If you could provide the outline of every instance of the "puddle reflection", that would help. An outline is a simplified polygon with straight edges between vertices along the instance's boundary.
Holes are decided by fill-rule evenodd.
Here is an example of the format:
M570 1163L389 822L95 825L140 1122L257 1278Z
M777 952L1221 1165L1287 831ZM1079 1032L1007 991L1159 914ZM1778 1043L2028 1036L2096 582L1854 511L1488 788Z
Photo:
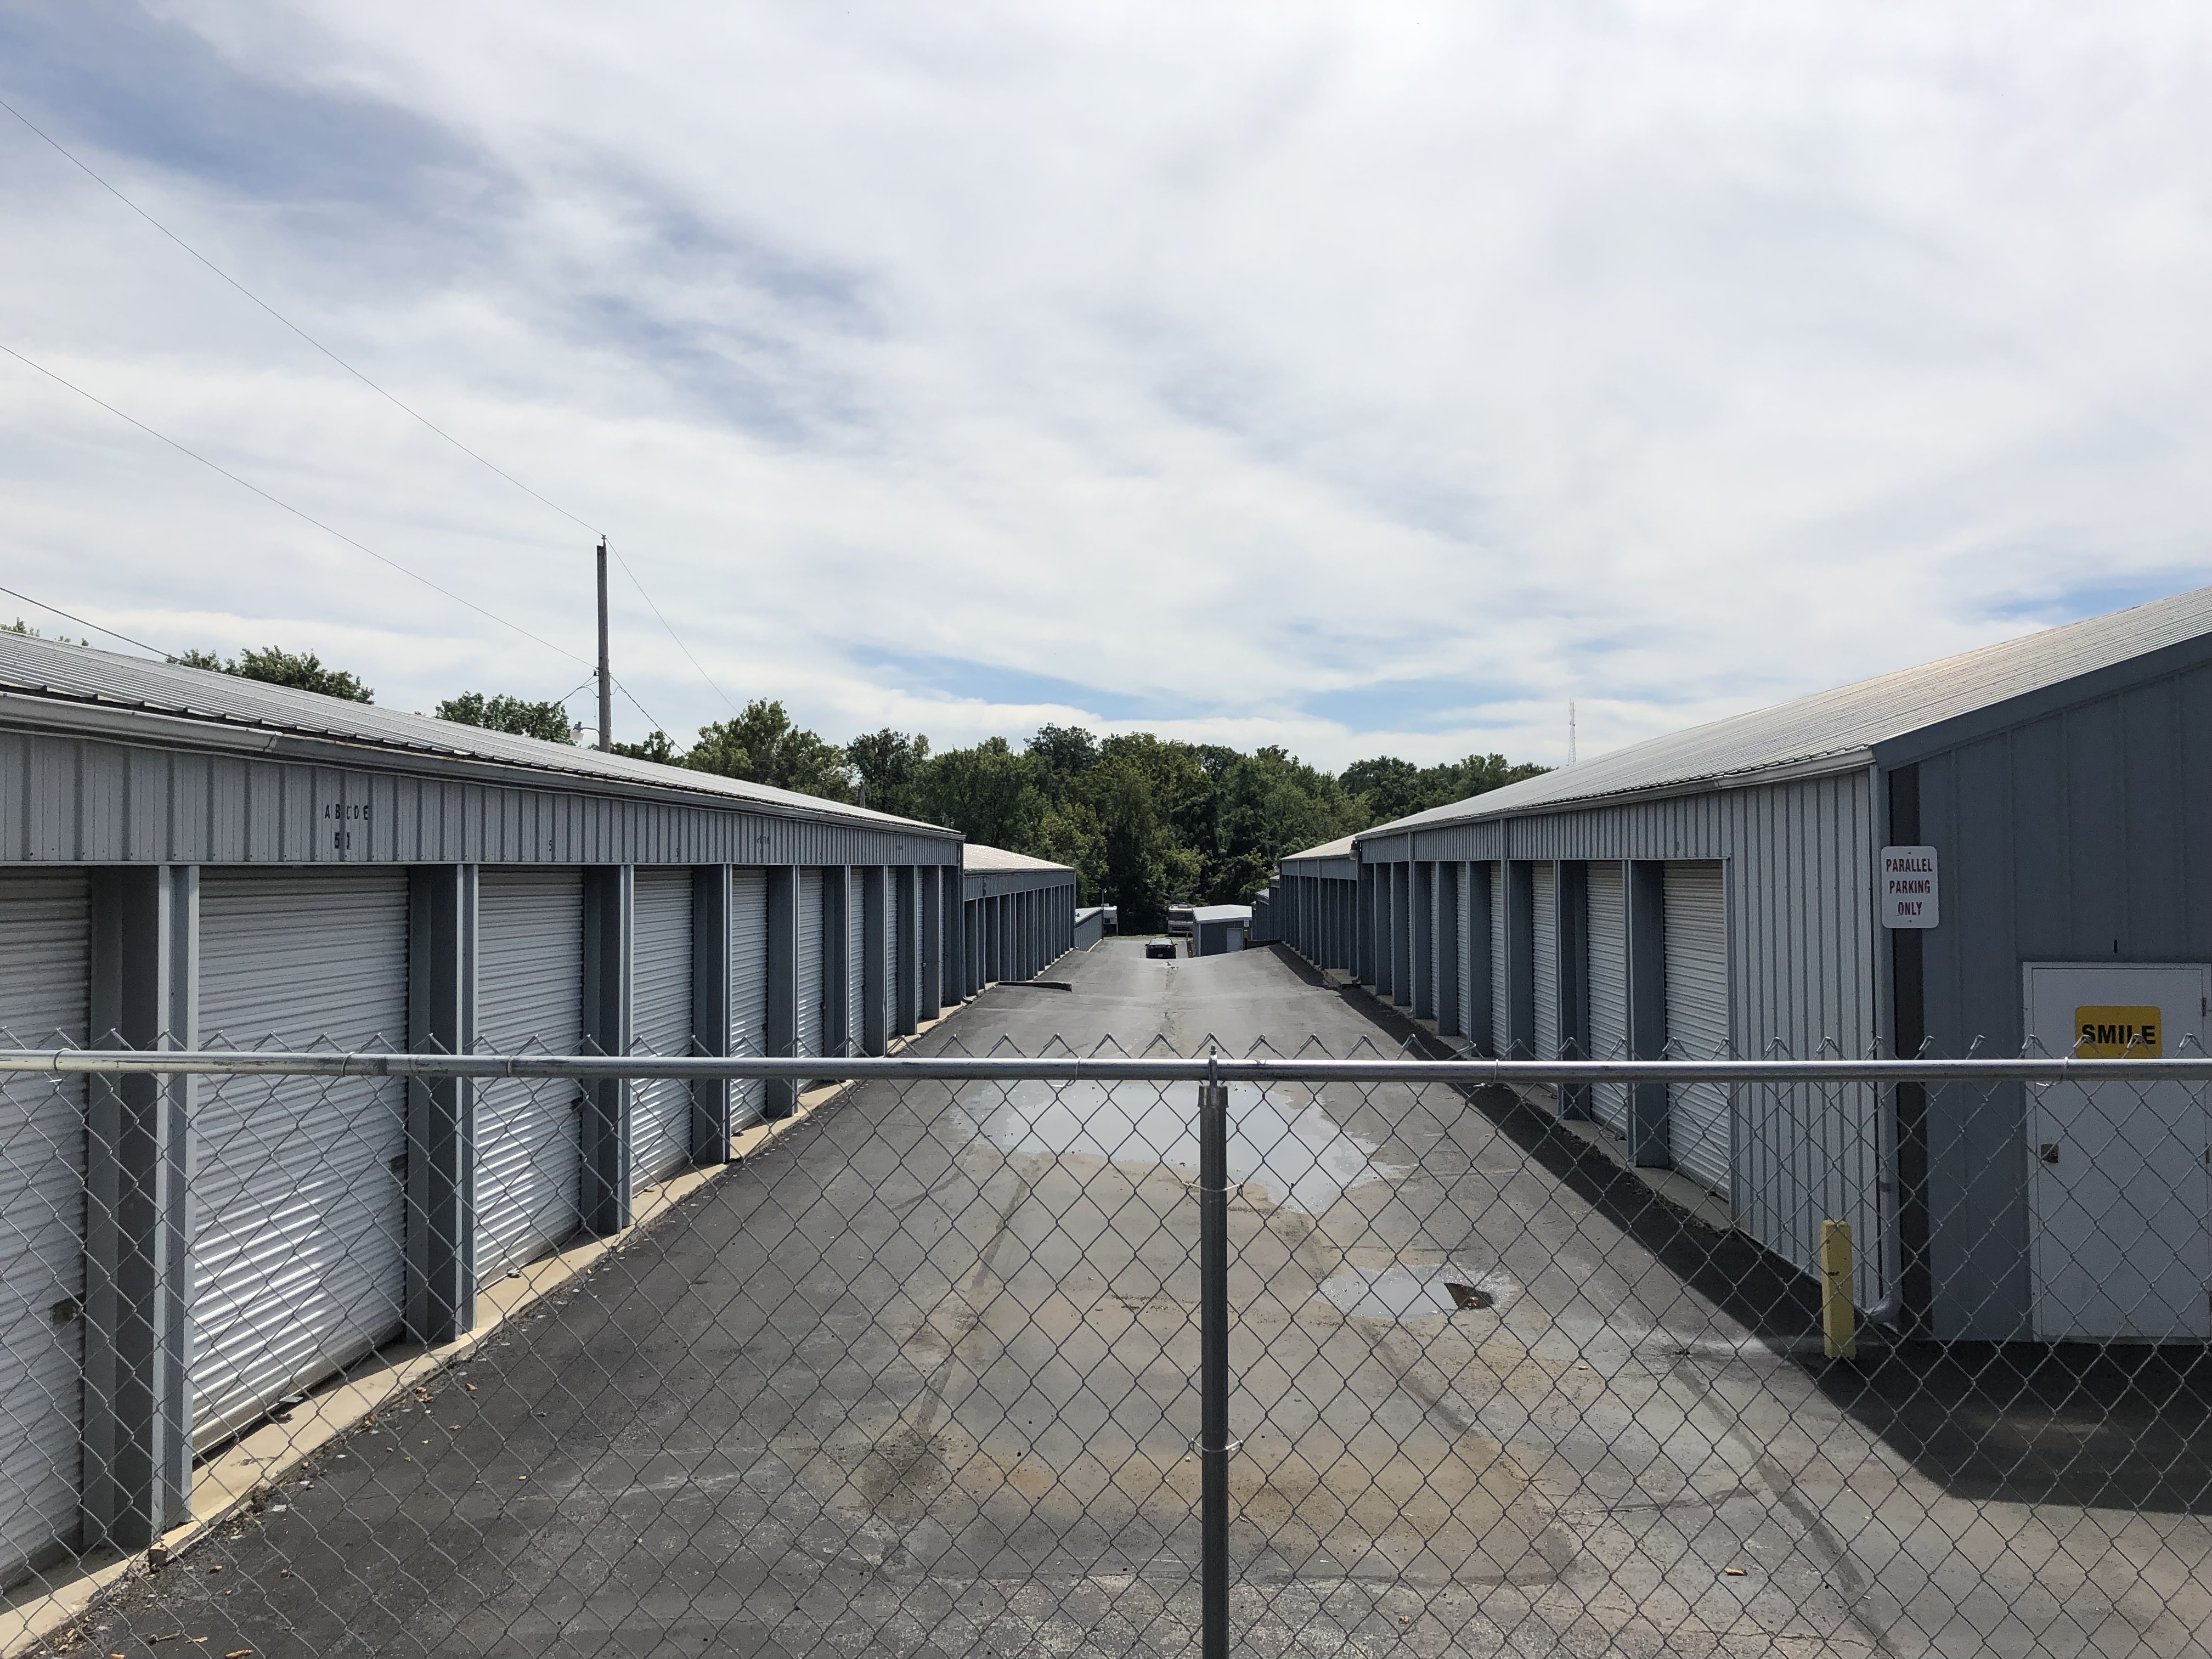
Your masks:
M972 1087L960 1097L960 1105L983 1133L1002 1151L1052 1155L1091 1154L1123 1164L1160 1164L1194 1176L1197 1169L1196 1085L1085 1080L1066 1083L1026 1080L1008 1085L986 1084ZM1345 1133L1316 1105L1290 1115L1258 1085L1230 1084L1228 1165L1231 1182L1261 1186L1275 1202L1318 1217L1354 1187L1367 1182L1401 1180L1409 1171L1376 1161L1376 1146Z

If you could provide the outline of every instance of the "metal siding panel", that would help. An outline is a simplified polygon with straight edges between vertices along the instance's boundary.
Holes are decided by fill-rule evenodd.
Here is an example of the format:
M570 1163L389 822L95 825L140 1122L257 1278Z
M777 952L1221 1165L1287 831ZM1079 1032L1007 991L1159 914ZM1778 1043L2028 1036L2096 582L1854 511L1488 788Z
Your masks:
M584 928L580 872L574 869L483 868L479 874L477 1030L479 1046L490 1052L569 1054L580 1052ZM550 1253L572 1235L579 1221L578 1089L566 1080L482 1079L476 1087L477 1260L480 1283Z
M1713 861L1670 862L1665 869L1665 966L1667 1018L1670 1048L1681 1056L1698 1060L1728 1055L1730 1051L1727 917L1723 866ZM1731 1193L1732 1138L1729 1091L1722 1085L1692 1085L1670 1087L1668 1121L1673 1165L1724 1197Z
M758 1056L766 1054L768 1007L768 926L767 872L763 868L739 866L732 870L731 970L732 1021L731 1052L737 1055ZM732 1123L740 1127L759 1119L764 1082L754 1079L732 1084Z
M1558 955L1557 866L1551 862L1537 863L1532 869L1534 945L1532 956L1535 1056L1540 1059L1558 1059L1560 1053L1559 985Z
M275 1399L349 1363L395 1334L401 1314L405 1085L394 1079L204 1080L191 1121L191 1350L195 1439L216 1438L253 1418ZM202 875L202 1030L240 1045L402 1048L407 1032L408 878L403 870L222 871Z
M1591 861L1587 867L1587 905L1589 1036L1591 1057L1602 1060L1628 1058L1626 915L1623 865L1619 861ZM1598 1121L1625 1138L1628 1126L1628 1102L1626 1085L1600 1084L1591 1092L1592 1110Z
M633 1052L665 1056L690 1054L692 1049L692 937L691 873L688 866L640 868L635 872L633 945ZM690 1086L682 1079L636 1080L632 1088L632 1190L666 1178L690 1161Z
M11 1582L23 1565L52 1544L76 1535L80 1492L83 1318L55 1319L50 1310L83 1298L86 1090L83 1079L17 1076L0 1082L0 1285L8 1315L0 1331L0 1583ZM82 871L0 873L0 1042L24 1047L82 1046L88 1040L89 922L86 878Z
M821 869L802 869L799 878L799 935L797 949L797 1053L807 1056L821 1056L823 1044L823 974L825 884Z

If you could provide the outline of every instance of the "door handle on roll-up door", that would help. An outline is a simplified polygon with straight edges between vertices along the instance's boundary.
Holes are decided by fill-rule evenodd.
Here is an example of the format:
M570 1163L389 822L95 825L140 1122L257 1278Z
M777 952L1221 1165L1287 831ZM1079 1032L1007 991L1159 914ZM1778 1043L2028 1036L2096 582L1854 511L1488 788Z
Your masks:
M2051 1164L2057 1164L2059 1161L2060 1153L2058 1143L2042 1143L2039 1148L2039 1156L2043 1162Z

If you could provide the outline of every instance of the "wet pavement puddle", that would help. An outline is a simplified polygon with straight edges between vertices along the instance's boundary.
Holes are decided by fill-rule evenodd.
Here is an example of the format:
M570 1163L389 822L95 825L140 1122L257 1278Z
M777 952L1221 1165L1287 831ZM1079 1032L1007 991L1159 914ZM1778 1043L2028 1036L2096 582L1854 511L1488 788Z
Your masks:
M1495 1307L1516 1289L1497 1271L1476 1276L1447 1264L1424 1265L1394 1263L1374 1272L1349 1265L1319 1285L1321 1295L1346 1317L1401 1322L1453 1313L1465 1308Z
M1196 1085L1161 1086L1144 1082L1025 1080L1013 1085L985 1085L963 1092L958 1103L975 1125L1000 1151L1052 1156L1091 1155L1125 1164L1161 1165L1194 1178L1198 1163ZM1258 1085L1230 1084L1228 1171L1232 1183L1261 1187L1277 1204L1318 1217L1362 1182L1403 1181L1411 1171L1376 1160L1377 1147L1345 1132L1315 1104L1292 1114Z

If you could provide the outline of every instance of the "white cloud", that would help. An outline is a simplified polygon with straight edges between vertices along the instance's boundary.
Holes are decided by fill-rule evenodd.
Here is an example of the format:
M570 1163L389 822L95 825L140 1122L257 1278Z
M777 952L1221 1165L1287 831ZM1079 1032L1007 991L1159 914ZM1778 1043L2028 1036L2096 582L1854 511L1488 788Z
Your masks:
M41 118L227 268L465 441L609 531L730 696L776 695L830 734L896 723L950 743L1068 718L1294 749L1327 764L1388 749L1427 760L1476 749L1557 760L1575 698L1584 752L2203 580L2212 376L2212 53L2198 9L1413 6L658 8L327 4L180 9L166 20L182 105L135 128L32 96ZM589 640L589 538L472 465L271 324L24 134L0 135L17 256L0 275L13 344L341 529L578 653ZM161 643L296 643L343 656L399 707L475 687L557 696L581 669L379 568L16 368L0 364L18 585ZM623 602L618 670L654 714L679 732L725 712L632 595ZM9 82L18 98L82 23L61 10ZM351 132L385 173L320 161ZM264 106L271 130L204 145Z

